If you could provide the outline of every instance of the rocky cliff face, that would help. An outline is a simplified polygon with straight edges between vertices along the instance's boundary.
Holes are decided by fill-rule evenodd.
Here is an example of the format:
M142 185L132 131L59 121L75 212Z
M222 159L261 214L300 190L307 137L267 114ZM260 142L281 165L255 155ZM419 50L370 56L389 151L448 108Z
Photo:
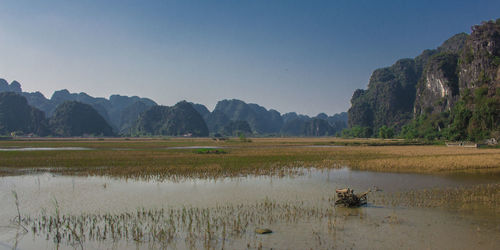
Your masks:
M415 104L415 116L426 114L435 114L448 111L450 112L458 100L466 94L481 86L487 86L490 97L494 96L499 83L500 75L500 23L491 21L479 25L473 26L471 35L463 34L459 34L449 39L438 49L439 53L431 57L427 64L423 75L417 90L417 96Z
M471 36L464 33L455 35L446 41L436 50L427 50L415 59L403 59L390 67L376 70L372 75L367 90L356 90L351 100L352 106L349 111L349 123L351 127L358 126L372 128L375 133L382 125L395 128L397 132L403 125L411 123L411 129L406 127L406 133L413 129L414 134L420 131L441 131L436 135L454 139L471 139L475 140L494 135L500 128L500 19L494 21L484 22L480 25L473 26Z
M427 113L438 113L446 111L450 111L453 104L457 101L458 95L458 80L455 73L457 65L457 56L453 54L441 54L432 58L426 67L422 77L422 79L417 88L417 91L414 114L418 116Z
M459 98L458 73L458 62L459 54L463 49L468 36L466 33L460 33L450 38L441 45L425 63L424 70L417 86L414 113L415 116L426 114L433 114L447 111L451 111L451 109Z
M389 67L375 70L371 76L367 90L356 90L351 100L352 105L348 112L349 116L349 126L373 127L376 130L385 125L399 128L412 118L413 110L413 106L415 99L415 89L422 72L421 59L403 59L398 61L393 65Z
M481 25L473 26L471 35L467 40L460 56L459 83L459 87L462 89L473 89L485 85L489 85L491 90L499 86L500 82L500 18L495 22L491 21L485 22Z

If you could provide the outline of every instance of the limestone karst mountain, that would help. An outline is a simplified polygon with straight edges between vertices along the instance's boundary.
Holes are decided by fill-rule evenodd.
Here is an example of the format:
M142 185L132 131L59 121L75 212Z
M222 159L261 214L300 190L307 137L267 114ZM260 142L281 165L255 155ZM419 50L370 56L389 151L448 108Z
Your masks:
M409 138L423 137L428 139L443 138L454 140L479 140L491 137L500 137L500 19L473 26L471 34L460 33L450 38L435 50L426 50L420 55L413 59L401 59L390 67L374 70L366 90L356 90L353 95L351 101L352 106L349 110L349 127L367 128L359 131L370 131L375 134L384 126L393 128L404 137Z

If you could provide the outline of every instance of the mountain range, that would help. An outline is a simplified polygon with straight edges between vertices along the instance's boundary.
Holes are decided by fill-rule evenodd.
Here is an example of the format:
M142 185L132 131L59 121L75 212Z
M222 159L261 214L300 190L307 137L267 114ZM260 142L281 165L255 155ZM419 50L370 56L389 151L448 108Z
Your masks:
M14 81L10 83L0 78L0 134L7 135L12 133L63 136L103 135L148 136L162 135L173 136L244 135L263 136L320 136L339 135L359 137L391 137L396 135L403 138L412 139L416 138L478 141L488 138L500 138L500 19L473 26L470 34L462 33L452 36L435 49L425 50L417 57L398 60L391 66L375 70L370 77L367 89L357 89L353 94L349 111L331 116L321 113L314 117L293 113L281 114L275 110L235 99L219 101L212 112L204 105L182 101L171 107L162 106L147 98L113 95L108 98L97 98L84 93L71 93L67 90L56 91L49 100L39 92L30 93L22 91L21 83Z
M197 136L220 135L235 136L240 133L256 136L324 136L337 134L347 127L347 112L330 116L322 113L315 117L290 113L282 115L277 111L272 109L268 110L260 105L244 102L236 99L219 101L212 113L203 105L182 101L171 107L162 106L150 99L146 98L112 95L109 99L91 96L85 93L71 93L67 90L55 91L50 100L39 92L23 92L20 82L15 81L8 83L5 79L0 79L0 92L6 92L13 93L25 99L27 104L39 111L38 117L45 117L44 124L46 130L43 134L38 131L27 129L5 128L0 134L7 134L15 131L40 135L71 136L94 135L108 135L145 136L166 135L175 136L188 135ZM100 129L92 128L88 123L85 128L75 128L74 120L83 122L87 120L94 121ZM79 106L75 103L85 104L94 110L100 117L89 111L88 107ZM6 109L17 109L14 107L6 107ZM107 126L111 127L111 133Z

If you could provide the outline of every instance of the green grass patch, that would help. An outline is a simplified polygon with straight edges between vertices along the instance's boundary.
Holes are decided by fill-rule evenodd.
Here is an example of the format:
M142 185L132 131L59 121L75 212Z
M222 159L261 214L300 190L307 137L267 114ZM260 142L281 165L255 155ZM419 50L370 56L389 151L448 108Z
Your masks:
M194 153L199 154L225 154L228 152L226 151L221 149L209 148L200 148L195 150L194 149Z

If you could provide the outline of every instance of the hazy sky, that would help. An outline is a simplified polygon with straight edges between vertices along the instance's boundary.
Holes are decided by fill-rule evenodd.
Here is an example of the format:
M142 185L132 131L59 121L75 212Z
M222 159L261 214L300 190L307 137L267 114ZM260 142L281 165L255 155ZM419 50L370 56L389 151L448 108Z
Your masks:
M67 88L70 92L85 92L94 96L108 97L112 94L135 95L151 98L160 104L171 105L183 99L204 104L211 110L220 99L235 98L273 108L283 113L292 111L312 115L322 112L330 114L348 110L353 91L357 88L365 88L371 73L374 69L391 65L396 59L417 56L422 50L439 46L445 39L459 32L470 32L470 27L483 21L500 17L500 0L484 1L422 1L358 1L354 0L336 1L273 1L208 1L154 1L150 0L124 1L84 0L76 1L0 0L0 77L9 81L18 80L26 91L40 91L49 99L55 90Z

